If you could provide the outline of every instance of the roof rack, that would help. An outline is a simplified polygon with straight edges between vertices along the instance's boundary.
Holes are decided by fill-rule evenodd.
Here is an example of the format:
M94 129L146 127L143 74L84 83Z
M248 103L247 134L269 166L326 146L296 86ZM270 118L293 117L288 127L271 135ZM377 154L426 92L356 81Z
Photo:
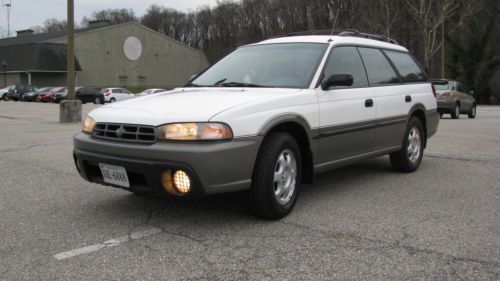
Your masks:
M300 36L323 35L351 36L381 41L393 44L399 45L397 41L393 39L381 34L377 34L363 33L355 29L337 29L333 30L317 30L305 31L289 33L288 34L274 37L273 38L283 37Z

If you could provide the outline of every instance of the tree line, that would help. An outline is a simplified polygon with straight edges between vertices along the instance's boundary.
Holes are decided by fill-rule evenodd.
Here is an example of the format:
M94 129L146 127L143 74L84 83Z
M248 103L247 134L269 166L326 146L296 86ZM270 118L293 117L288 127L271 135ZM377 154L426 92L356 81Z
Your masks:
M297 31L341 29L356 29L364 32L381 34L392 38L412 51L415 56L431 77L441 78L441 51L445 50L445 77L462 81L474 89L477 99L482 103L496 102L490 86L492 80L500 80L500 53L497 47L500 41L499 19L500 1L496 0L251 0L229 1L219 1L214 7L203 6L193 11L184 12L159 5L151 5L143 16L139 17L130 9L116 9L97 11L82 20L80 27L85 28L91 20L108 20L113 24L131 21L136 21L152 29L193 47L204 51L211 62L216 61L238 46ZM65 29L65 22L50 18L42 26L36 27L36 32L47 32Z

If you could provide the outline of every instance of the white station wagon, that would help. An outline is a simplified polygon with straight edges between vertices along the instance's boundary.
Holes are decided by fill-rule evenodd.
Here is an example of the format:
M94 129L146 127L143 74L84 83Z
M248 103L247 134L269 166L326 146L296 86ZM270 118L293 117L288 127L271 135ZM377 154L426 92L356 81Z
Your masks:
M384 37L345 30L337 35L288 35L239 48L193 79L185 86L171 91L115 103L95 109L85 118L82 132L74 136L74 159L80 175L88 181L123 188L135 193L183 198L246 190L255 213L267 219L278 219L288 215L294 206L302 183L311 184L315 174L371 158L388 154L395 170L401 172L413 172L420 166L427 141L437 130L439 117L436 107L436 94L429 80L407 49Z

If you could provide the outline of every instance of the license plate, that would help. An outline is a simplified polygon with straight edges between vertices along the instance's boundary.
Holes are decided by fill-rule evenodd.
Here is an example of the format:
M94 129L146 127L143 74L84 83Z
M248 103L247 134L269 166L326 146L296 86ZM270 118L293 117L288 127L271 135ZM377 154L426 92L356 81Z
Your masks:
M124 187L130 187L129 181L127 175L125 168L118 166L100 163L99 165L101 172L103 176L104 182L111 184L118 185Z

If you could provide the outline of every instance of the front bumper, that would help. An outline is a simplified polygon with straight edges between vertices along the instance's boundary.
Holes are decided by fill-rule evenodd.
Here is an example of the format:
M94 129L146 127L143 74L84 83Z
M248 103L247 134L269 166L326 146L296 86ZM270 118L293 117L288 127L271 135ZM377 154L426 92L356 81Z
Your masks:
M191 179L192 185L192 190L188 195L192 197L250 189L251 179L255 162L262 137L253 137L237 139L227 142L199 143L159 142L149 145L101 140L83 133L79 133L74 136L74 156L78 171L83 178L91 182L107 185L104 181L99 168L99 163L121 166L125 168L130 182L130 190L149 193L159 196L171 196L164 188L161 181L161 175L163 171L181 169L187 173Z

